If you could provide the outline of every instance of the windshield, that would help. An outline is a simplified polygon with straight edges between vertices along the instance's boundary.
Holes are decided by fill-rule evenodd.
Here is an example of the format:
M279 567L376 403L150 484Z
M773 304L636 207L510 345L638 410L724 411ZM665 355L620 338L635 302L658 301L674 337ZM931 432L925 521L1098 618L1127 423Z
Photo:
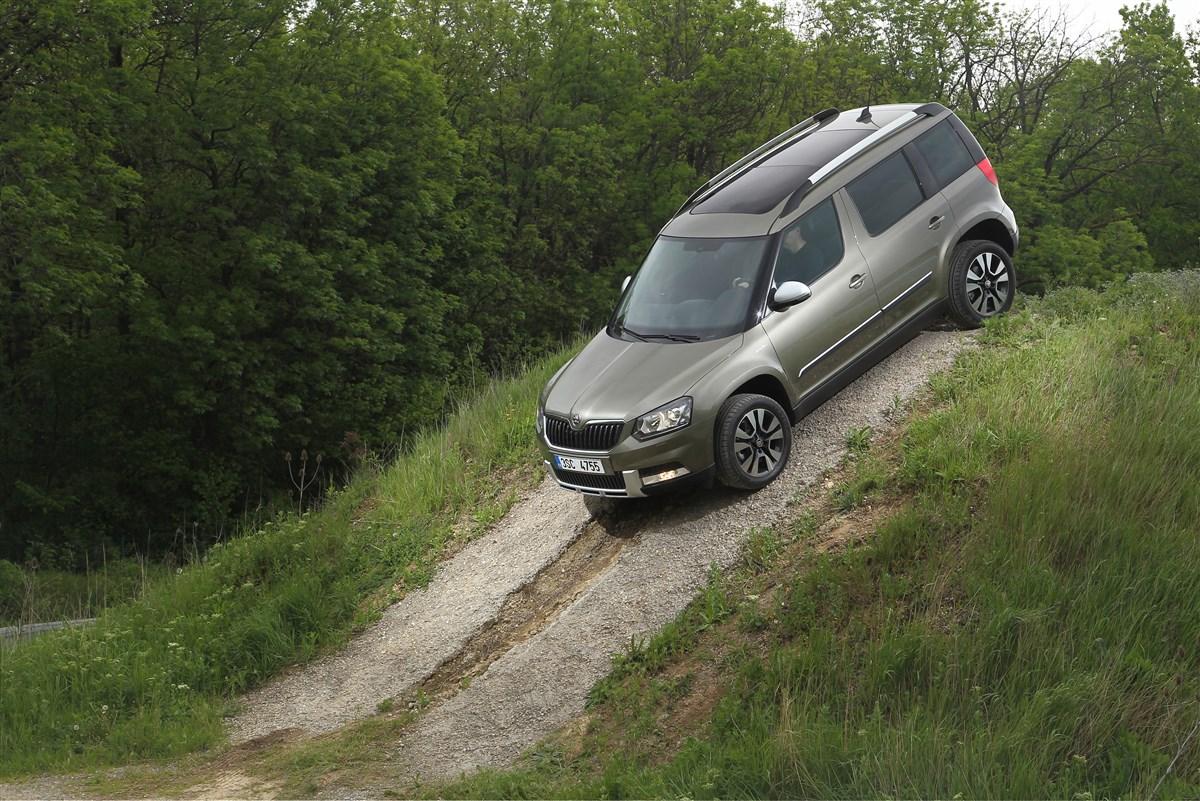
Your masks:
M658 238L620 301L612 319L611 333L637 339L693 341L728 336L745 330L768 239L764 237L727 239L713 238L680 238L663 236Z

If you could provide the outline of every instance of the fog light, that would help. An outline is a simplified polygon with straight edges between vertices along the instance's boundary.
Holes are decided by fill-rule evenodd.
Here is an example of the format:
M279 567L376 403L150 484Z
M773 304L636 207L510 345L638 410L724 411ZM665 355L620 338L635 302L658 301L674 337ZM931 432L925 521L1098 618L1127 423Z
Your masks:
M690 471L685 467L681 466L677 466L649 475L642 476L642 482L643 486L647 486L657 484L687 475Z

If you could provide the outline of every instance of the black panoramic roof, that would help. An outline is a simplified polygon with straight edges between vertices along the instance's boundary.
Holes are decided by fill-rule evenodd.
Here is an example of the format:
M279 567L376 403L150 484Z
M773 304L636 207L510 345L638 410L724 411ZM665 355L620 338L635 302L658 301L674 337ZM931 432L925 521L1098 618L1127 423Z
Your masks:
M691 209L692 214L726 213L762 214L771 210L798 188L819 168L876 130L876 126L865 124L851 129L821 129L801 138L743 174Z
M819 165L757 166L691 209L692 214L726 213L763 214L772 209L799 186L817 169Z
M765 161L761 166L804 165L812 166L814 170L822 166L878 129L872 125L865 124L855 128L839 130L822 129L798 140Z

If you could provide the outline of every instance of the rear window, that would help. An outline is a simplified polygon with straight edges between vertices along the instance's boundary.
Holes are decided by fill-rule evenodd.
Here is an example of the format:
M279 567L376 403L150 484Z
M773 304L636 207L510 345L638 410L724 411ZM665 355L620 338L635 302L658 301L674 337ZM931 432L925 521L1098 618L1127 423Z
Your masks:
M883 232L923 202L924 198L916 177L907 159L899 150L847 185L847 191L857 207L869 234L875 236Z
M946 186L973 166L974 162L966 146L959 135L951 126L947 119L916 139L914 144L928 164L936 180L938 189Z

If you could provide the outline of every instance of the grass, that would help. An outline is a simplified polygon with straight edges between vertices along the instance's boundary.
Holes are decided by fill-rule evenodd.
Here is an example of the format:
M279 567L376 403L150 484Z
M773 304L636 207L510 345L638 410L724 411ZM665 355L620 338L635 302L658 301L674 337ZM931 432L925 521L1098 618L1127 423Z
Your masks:
M133 558L122 558L109 561L81 572L42 568L24 568L0 559L0 626L6 626L95 617L109 607L142 597L150 585L168 577L173 571L166 565Z
M538 391L573 349L534 364L519 377L493 382L438 429L427 432L385 470L360 475L316 512L280 516L256 532L213 548L200 563L150 585L140 599L108 607L97 624L84 629L51 633L13 649L0 649L0 775L76 770L137 759L170 757L214 745L223 739L221 720L235 694L346 639L354 628L366 625L386 603L428 582L443 553L498 518L537 474L532 416Z
M983 345L933 385L933 409L914 415L895 444L874 443L853 459L843 488L834 488L822 513L835 521L885 497L898 505L861 545L823 554L786 544L823 523L803 517L795 530L761 535L759 568L744 567L740 577L716 577L703 595L657 637L633 645L596 689L587 729L575 740L551 739L511 772L486 772L422 792L443 797L1061 797L1175 797L1200 795L1200 737L1187 738L1200 719L1200 322L1200 278L1195 273L1142 279L1101 293L1073 290L1054 293L987 327ZM673 715L695 703L697 676L707 673L720 694L681 744L664 737ZM765 570L775 584L756 587L751 576Z

